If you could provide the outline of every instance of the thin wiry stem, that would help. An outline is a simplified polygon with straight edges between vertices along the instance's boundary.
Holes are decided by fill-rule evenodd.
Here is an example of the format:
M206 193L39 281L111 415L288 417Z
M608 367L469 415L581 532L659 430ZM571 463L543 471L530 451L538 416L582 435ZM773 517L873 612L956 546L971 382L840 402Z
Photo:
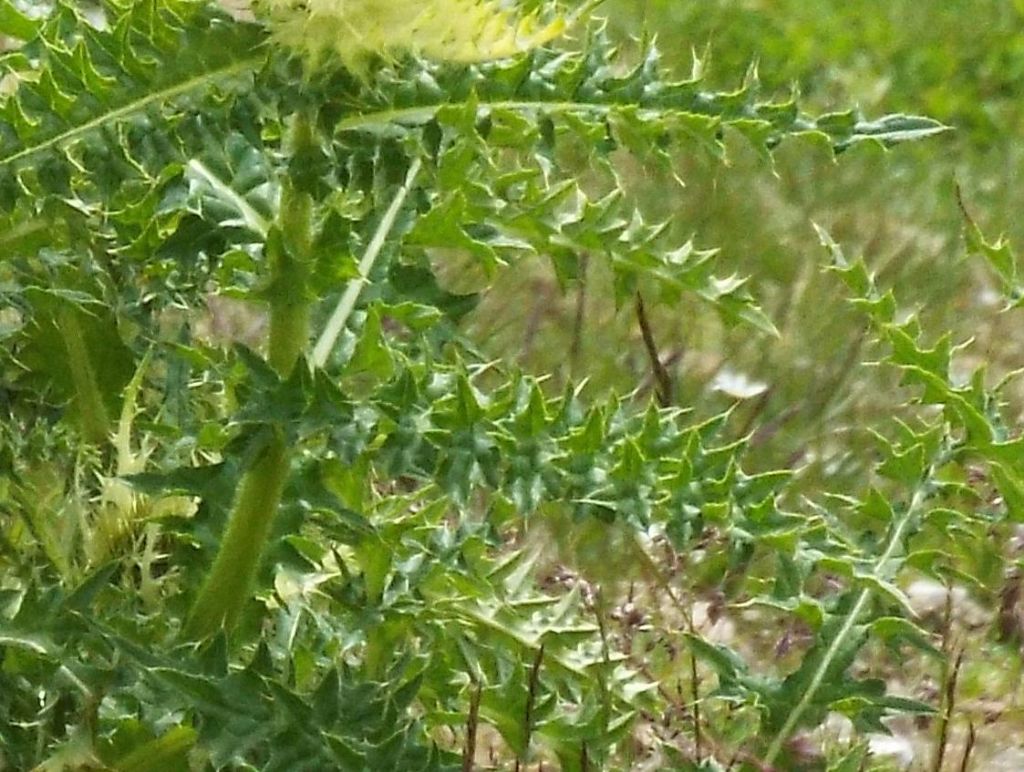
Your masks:
M587 297L587 274L589 263L589 255L584 253L580 255L579 266L579 288L576 300L572 339L570 350L570 362L571 370L574 376L579 366L582 349L585 321Z
M968 727L968 733L963 755L959 769L960 772L968 772L971 755L975 745L977 736L974 722L970 721Z
M941 772L949 741L949 728L955 713L957 685L963 662L965 650L961 648L954 661L952 668L946 667L943 707L939 720L939 726L936 747L936 752L932 768L933 772Z
M646 352L650 361L655 385L655 393L660 407L670 407L673 400L673 385L671 377L661 360L648 315L647 315L642 295L638 290L635 297L635 303L636 313Z
M319 368L324 366L345 326L359 296L368 279L373 266L386 240L422 166L421 160L417 157L411 164L402 187L398 191L380 222L372 239L358 266L358 276L351 281L345 290L314 348L312 358L312 365Z
M528 757L534 720L533 712L539 687L539 677L544 655L545 644L542 642L536 653L530 673L528 684L528 692L524 715L524 729L525 747L522 755L516 757L515 769L520 771L522 762L527 755Z
M466 728L466 736L462 764L462 772L473 772L477 745L477 735L479 723L479 710L482 693L482 684L477 683L471 696Z

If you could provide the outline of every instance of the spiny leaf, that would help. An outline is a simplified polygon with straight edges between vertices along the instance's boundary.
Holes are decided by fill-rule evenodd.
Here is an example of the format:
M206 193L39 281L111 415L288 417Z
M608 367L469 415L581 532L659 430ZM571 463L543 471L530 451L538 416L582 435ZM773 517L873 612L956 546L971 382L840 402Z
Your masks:
M182 159L184 147L203 122L187 103L222 88L244 88L252 79L245 77L263 58L255 52L262 37L252 25L223 24L207 4L189 0L166 0L153 8L149 2L110 6L106 29L93 28L72 6L59 1L53 14L40 23L36 36L23 50L6 54L8 60L32 56L33 68L20 74L18 88L0 104L0 203L8 210L21 198L51 195L74 198L83 210L110 204L109 197L127 176L136 178L139 183L119 192L139 198L161 177L168 163ZM177 132L152 131L168 112L177 104L180 125Z
M969 214L961 201L961 209L965 220L964 235L968 252L983 257L996 274L1004 295L1007 309L1018 308L1024 304L1024 289L1019 280L1018 261L1010 243L1004 238L1000 238L994 242L989 241Z

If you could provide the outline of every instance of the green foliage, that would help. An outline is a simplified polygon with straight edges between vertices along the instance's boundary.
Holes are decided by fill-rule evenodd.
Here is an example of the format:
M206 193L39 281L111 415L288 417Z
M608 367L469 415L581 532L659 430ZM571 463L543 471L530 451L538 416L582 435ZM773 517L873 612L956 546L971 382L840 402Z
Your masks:
M766 95L753 73L737 89L716 92L701 73L674 81L651 44L628 56L596 25L578 47L547 45L560 24L529 3L521 23L493 3L468 3L465 36L438 33L439 3L398 4L426 14L415 28L364 3L268 3L248 22L198 0L105 3L99 21L63 1L35 20L0 2L0 31L21 42L2 57L8 91L0 106L0 193L6 258L0 268L0 479L2 763L15 768L204 769L471 769L491 727L497 758L573 770L630 768L637 730L664 714L685 732L685 743L660 737L648 753L670 769L712 768L718 763L806 768L795 743L834 713L849 717L857 733L881 732L892 714L929 714L936 706L889 690L866 651L919 652L931 662L945 656L905 596L908 576L966 577L984 591L1007 558L983 543L988 532L1006 536L1024 514L1024 453L982 371L960 383L949 336L927 345L918 322L823 233L836 272L917 403L878 432L875 476L863 494L791 495L794 470L750 471L750 432L738 439L733 410L706 415L628 394L597 395L487 359L467 333L466 318L522 263L539 256L562 292L576 291L589 269L606 271L608 307L642 309L644 294L671 308L696 300L759 345L780 333L743 278L638 203L625 178L630 162L670 175L681 158L721 165L733 139L770 164L781 144L836 153L927 138L946 131L938 121L902 114L870 119L853 110L809 115L794 96ZM712 593L729 615L799 636L798 661L779 664L710 637L693 612ZM1019 300L1017 268L1005 248L988 245L975 228L968 243L991 261L1013 304ZM666 636L622 610L639 580L650 586ZM834 752L835 769L861 768L867 751L859 740ZM986 500L964 480L980 467L1000 495ZM675 698L685 643L691 698ZM313 24L354 38L307 40Z

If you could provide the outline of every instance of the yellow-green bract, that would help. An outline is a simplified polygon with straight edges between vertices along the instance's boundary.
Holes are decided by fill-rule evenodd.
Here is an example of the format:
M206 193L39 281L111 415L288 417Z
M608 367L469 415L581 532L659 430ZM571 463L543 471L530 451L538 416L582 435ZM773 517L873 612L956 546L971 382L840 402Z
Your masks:
M376 55L389 56L408 51L447 61L470 62L505 58L543 44L560 35L566 26L564 17L559 15L543 18L537 13L519 15L505 4L488 0L264 0L262 5L280 42L303 52L316 63L336 55L346 67L357 71L363 69L368 59Z

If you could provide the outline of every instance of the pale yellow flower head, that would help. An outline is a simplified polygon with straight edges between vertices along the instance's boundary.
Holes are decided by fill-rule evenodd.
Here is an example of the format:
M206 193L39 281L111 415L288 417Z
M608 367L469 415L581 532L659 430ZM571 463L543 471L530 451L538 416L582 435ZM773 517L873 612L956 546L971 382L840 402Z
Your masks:
M473 62L509 57L545 43L561 34L565 27L564 17L543 19L535 13L521 16L499 0L263 0L262 5L280 42L304 53L316 62L335 56L351 69L361 71L369 58L411 52L446 61Z

